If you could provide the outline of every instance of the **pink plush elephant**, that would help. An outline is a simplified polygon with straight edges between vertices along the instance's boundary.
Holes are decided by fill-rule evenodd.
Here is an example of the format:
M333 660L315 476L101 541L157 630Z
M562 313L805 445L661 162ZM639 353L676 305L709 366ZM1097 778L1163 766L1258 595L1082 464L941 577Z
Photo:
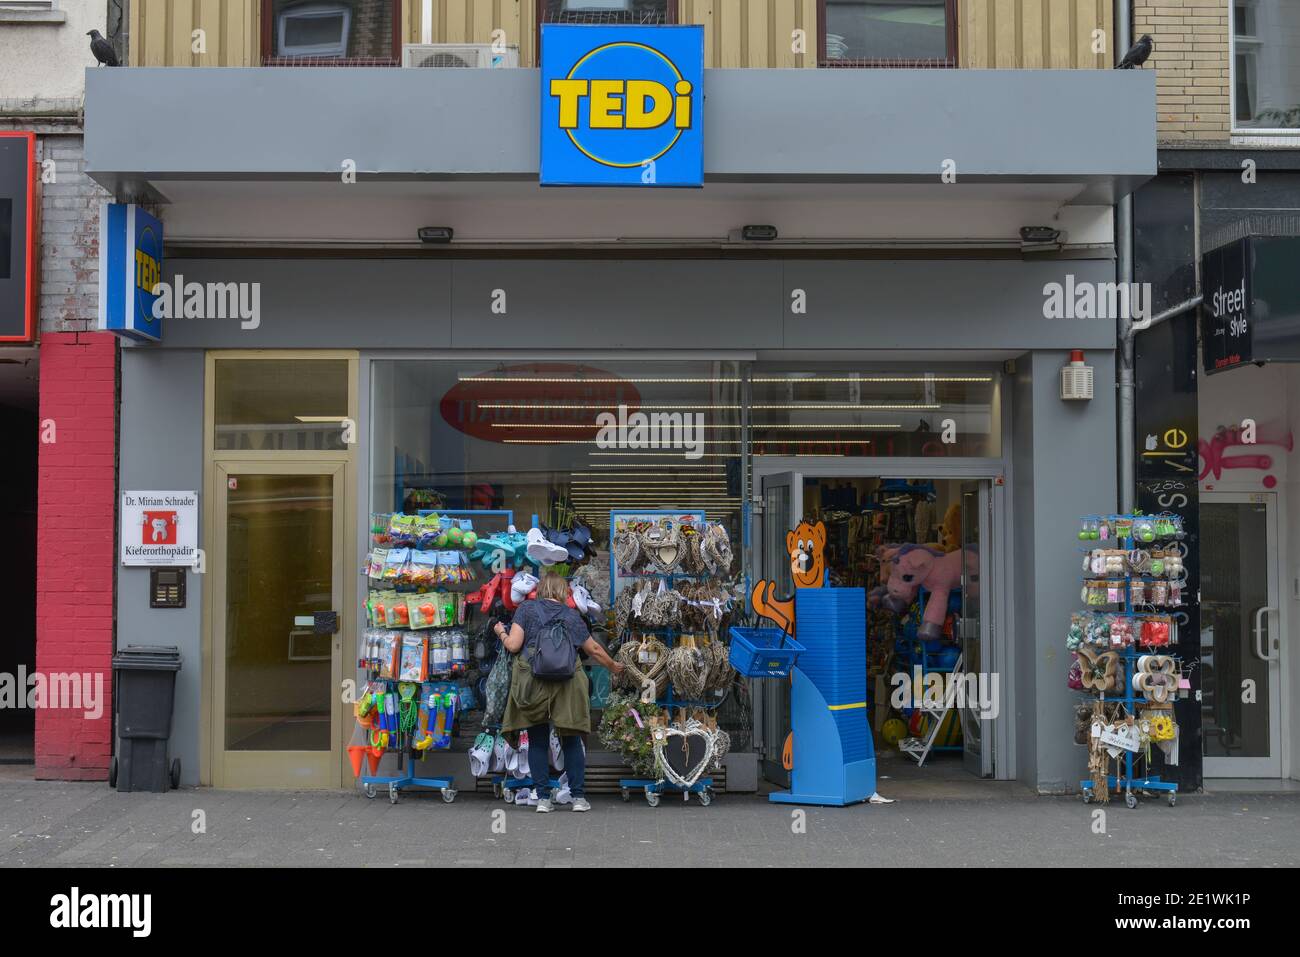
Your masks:
M892 568L888 584L887 606L897 610L906 608L915 600L919 588L925 587L930 593L918 632L919 637L929 639L941 637L950 592L961 587L964 548L947 554L922 545L906 545L893 556Z

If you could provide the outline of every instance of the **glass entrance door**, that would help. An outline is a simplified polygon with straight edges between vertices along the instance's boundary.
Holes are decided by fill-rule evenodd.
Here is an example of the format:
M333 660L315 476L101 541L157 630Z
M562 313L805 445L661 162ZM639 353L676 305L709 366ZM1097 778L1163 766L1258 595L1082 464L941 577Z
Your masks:
M214 470L218 567L213 569L214 601L213 658L215 680L213 736L214 784L231 787L336 787L340 785L340 690L342 678L342 633L318 633L317 613L332 612L343 618L344 466L339 463L260 462L244 464L219 463Z
M989 491L987 482L973 481L961 484L961 548L963 555L961 583L961 611L958 625L964 673L974 678L965 682L967 697L961 712L963 739L963 763L967 772L989 778L993 773L993 754L989 719L981 716L983 702L972 700L971 693L982 687L992 688L991 682L981 685L978 677L990 664L989 622L982 613L982 581L986 558L984 543L988 541Z
M1205 492L1201 499L1201 668L1204 775L1208 777L1281 777L1281 636L1285 634L1279 588L1275 493Z
M762 509L761 531L755 554L759 556L759 566L753 580L765 579L776 583L774 594L784 598L794 593L786 535L803 519L803 476L799 473L785 472L761 477ZM759 749L764 779L783 787L790 787L790 776L782 755L790 732L790 682L782 679L759 679L759 688L752 698L756 704L756 725L760 733Z

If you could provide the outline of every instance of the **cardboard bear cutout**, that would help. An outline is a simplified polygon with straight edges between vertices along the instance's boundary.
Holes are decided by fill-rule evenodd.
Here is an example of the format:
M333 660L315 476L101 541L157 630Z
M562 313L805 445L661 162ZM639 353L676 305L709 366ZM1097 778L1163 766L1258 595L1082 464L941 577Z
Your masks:
M794 530L787 533L786 540L792 579L796 589L823 587L825 578L824 550L827 536L824 524L819 521L815 525L803 520ZM751 601L756 614L772 621L793 637L795 628L795 604L793 595L786 599L773 598L776 582L761 579L752 590Z

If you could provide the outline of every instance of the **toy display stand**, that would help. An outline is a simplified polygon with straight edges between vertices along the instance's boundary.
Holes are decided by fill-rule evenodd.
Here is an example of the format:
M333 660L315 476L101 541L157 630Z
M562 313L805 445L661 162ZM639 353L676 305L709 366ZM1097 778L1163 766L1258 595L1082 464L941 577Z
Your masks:
M1125 750L1122 760L1123 773L1107 775L1107 788L1111 791L1123 791L1126 806L1131 809L1138 807L1138 791L1163 793L1169 806L1176 806L1178 783L1161 780L1161 776L1148 774L1139 777L1134 775L1135 752ZM1125 691L1123 695L1108 698L1103 694L1099 696L1102 701L1121 702L1129 715L1136 717L1138 704L1146 703L1146 699L1134 693L1134 677L1137 672L1137 660L1141 656L1137 649L1138 641L1125 649L1122 656L1125 663ZM1143 576L1127 574L1122 576L1107 575L1108 580L1124 580L1124 609L1122 613L1108 612L1118 617L1139 619L1151 616L1134 612L1132 597L1132 582L1144 580ZM1096 798L1093 781L1089 779L1080 781L1083 802L1090 805ZM1085 522L1092 519L1113 521L1152 518L1156 516L1108 515L1104 516L1085 516ZM1136 547L1132 535L1108 540L1117 547L1128 550ZM1176 644L1174 632L1176 625L1171 623L1170 646ZM1087 694L1090 699L1096 696Z
M414 748L414 734L409 731L393 732L395 740L390 740L384 754L397 754L398 766L396 774L359 774L355 780L368 799L374 799L381 788L386 789L391 803L396 805L403 790L417 788L438 791L445 803L452 804L458 793L451 776L423 776L417 772L417 758L427 753ZM418 517L424 517L433 514L448 518L474 520L476 528L486 532L480 523L508 528L513 522L513 512L506 510L458 510L418 509ZM454 673L431 673L422 682L403 682L395 678L386 678L369 668L363 660L360 664L367 677L367 684L382 683L391 695L401 683L418 684L420 688L419 696L423 696L429 683L454 681ZM454 737L454 720L444 733L450 738ZM452 588L434 588L432 593L457 590ZM441 752L449 750L449 746L435 749ZM466 608L466 621L471 612Z
M715 795L712 777L702 777L690 786L683 786L664 779L634 778L620 778L619 783L621 797L626 803L634 791L642 792L648 805L657 808L664 793L681 794L685 802L694 793L702 806L710 806ZM713 576L677 572L663 573L636 573L619 570L611 548L610 563L610 608L614 606L620 581L652 580L663 582L670 589L676 581L692 581L706 579ZM670 517L699 525L705 524L706 519L702 510L612 510L610 514L610 533L612 542L618 520ZM670 682L663 697L658 698L655 703L670 713L674 709L714 710L726 700L727 693L720 693L713 699L695 701L677 698ZM654 635L662 640L667 649L671 650L682 633L679 629L636 629L629 629L641 635ZM722 640L720 635L713 640Z

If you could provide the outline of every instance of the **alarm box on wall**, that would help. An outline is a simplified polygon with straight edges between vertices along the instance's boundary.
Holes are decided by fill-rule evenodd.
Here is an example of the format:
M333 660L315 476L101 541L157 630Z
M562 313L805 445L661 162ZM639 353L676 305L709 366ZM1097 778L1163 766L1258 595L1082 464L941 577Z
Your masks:
M37 174L35 133L0 131L0 342L32 342L37 328L39 248L39 190Z

